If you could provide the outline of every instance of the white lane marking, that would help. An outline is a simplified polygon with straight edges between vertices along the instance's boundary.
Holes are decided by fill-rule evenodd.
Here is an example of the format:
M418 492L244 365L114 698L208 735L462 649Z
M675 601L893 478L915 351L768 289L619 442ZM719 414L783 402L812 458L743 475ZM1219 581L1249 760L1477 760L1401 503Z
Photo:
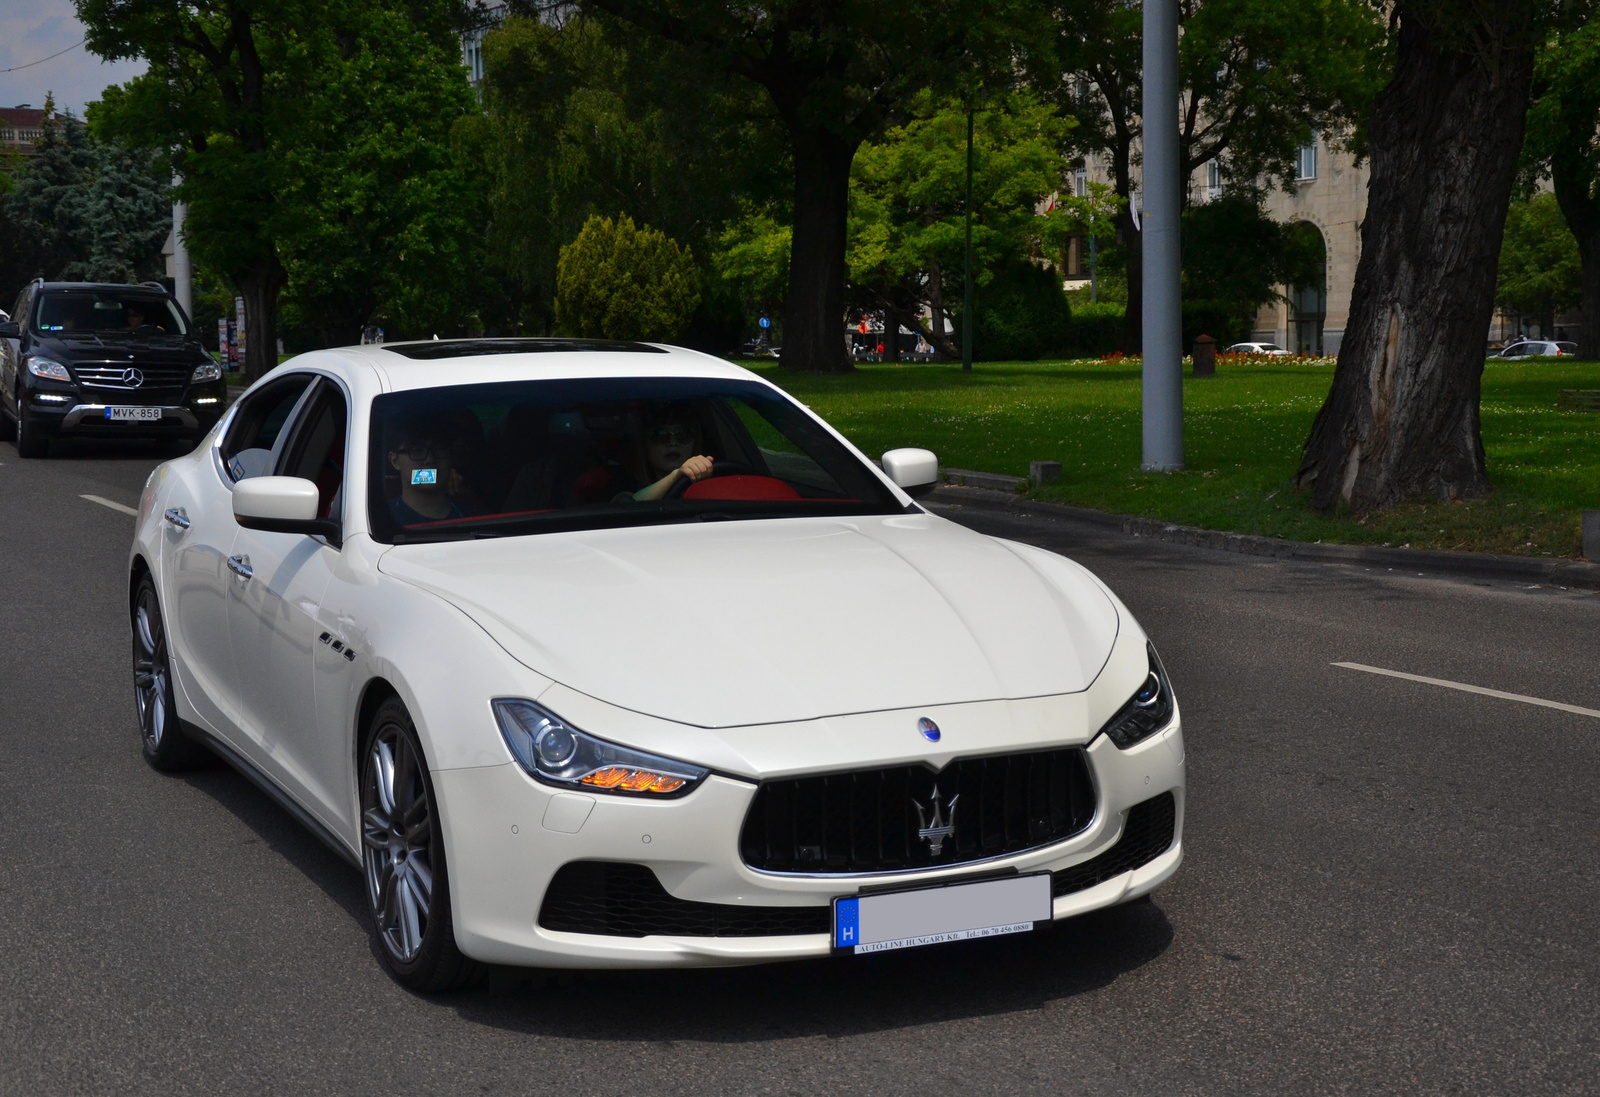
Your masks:
M79 497L109 508L136 517L139 513L137 509L97 495L85 494Z
M1600 711L1559 702L1446 680L1439 679L1349 662L1333 662L1333 666L1421 683L1554 709L1600 719Z

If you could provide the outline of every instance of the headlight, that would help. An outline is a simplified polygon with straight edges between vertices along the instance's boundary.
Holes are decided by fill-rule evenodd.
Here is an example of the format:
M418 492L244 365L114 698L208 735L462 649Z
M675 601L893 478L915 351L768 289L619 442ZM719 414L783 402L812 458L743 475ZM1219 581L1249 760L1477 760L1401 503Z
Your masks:
M27 359L29 373L41 378L69 383L73 380L66 367L58 362L38 357L31 357Z
M222 376L222 371L219 365L214 361L208 361L195 368L191 376L191 382L206 382L219 380Z
M1145 680L1131 698L1105 726L1102 730L1119 748L1127 749L1166 727L1172 720L1175 710L1175 704L1169 680L1153 646L1147 642L1149 671Z
M710 773L703 768L622 747L583 733L529 700L497 699L491 702L500 730L514 757L531 776L545 783L565 787L627 794L668 796L686 794Z

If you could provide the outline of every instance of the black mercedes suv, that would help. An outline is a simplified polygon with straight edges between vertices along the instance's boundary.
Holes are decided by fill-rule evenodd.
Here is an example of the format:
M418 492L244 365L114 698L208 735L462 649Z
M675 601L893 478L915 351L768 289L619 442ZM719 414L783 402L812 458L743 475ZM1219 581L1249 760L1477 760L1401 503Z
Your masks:
M50 437L73 436L174 438L193 444L212 428L226 406L226 380L216 360L205 351L178 302L158 283L130 285L35 281L23 290L8 322L0 322L0 432L13 435L19 457L46 456Z

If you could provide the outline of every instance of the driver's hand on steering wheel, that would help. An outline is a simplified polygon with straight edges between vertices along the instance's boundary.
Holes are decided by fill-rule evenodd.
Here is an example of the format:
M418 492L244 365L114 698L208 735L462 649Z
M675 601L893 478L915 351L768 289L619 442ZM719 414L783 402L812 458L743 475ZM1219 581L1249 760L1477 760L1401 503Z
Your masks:
M696 482L711 476L713 469L713 458L701 455L696 455L687 459L678 470L679 474L691 482Z

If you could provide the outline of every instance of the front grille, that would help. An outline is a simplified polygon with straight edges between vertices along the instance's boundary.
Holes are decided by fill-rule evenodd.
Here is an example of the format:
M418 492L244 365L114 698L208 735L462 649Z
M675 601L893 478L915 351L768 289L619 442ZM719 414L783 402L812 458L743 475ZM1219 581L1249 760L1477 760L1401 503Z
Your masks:
M1149 863L1169 850L1174 840L1176 816L1175 799L1171 791L1135 805L1129 811L1122 835L1114 846L1086 862L1052 873L1052 893L1057 897L1087 889Z
M139 361L119 363L82 363L72 367L72 371L88 396L110 402L145 404L176 404L181 398L194 368L194 363L152 363ZM137 369L143 378L140 384L134 385L125 380L125 373L130 368Z
M1068 749L955 760L938 773L916 765L763 782L756 793L741 831L740 848L744 862L758 871L843 874L897 871L947 866L1006 855L1058 842L1084 830L1094 818L1094 791L1082 749ZM948 837L918 835L940 823L954 826ZM932 816L936 789L942 814L936 824Z
M639 864L582 861L565 864L554 876L548 888L538 918L539 925L550 930L623 937L664 936L721 937L763 937L829 933L832 926L830 906L768 907L726 905L676 899L667 893L651 869Z

